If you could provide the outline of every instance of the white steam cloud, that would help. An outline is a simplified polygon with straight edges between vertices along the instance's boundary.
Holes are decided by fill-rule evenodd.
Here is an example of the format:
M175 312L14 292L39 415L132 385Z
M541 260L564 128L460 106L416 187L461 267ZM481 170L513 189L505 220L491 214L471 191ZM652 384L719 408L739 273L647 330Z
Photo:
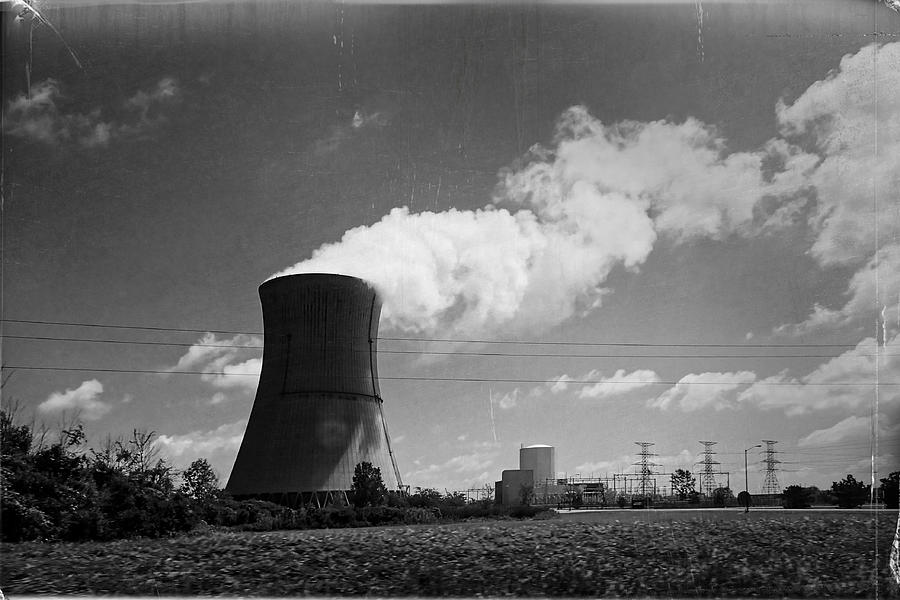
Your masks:
M541 331L598 307L606 290L603 285L614 268L639 269L661 235L677 243L701 236L719 240L731 235L752 235L806 218L816 238L811 250L824 266L872 257L872 196L896 189L900 163L900 96L891 93L900 87L900 71L886 65L900 63L900 43L869 46L842 60L839 70L813 85L791 104L779 101L775 112L781 135L753 152L730 152L715 128L690 117L681 124L665 121L604 124L581 106L570 107L558 120L552 147L535 146L525 157L503 172L492 203L479 210L411 213L407 207L395 208L377 223L348 230L339 242L323 245L308 258L274 275L331 271L364 278L374 284L383 297L386 326L409 332L489 335L502 330L507 334ZM871 178L847 177L865 170ZM872 154L876 138L883 148ZM879 211L891 210L886 199Z
M719 237L752 219L752 208L760 198L796 187L786 175L767 181L760 170L765 154L733 154L722 158L724 143L710 128L691 118L681 125L662 121L648 124L627 123L606 127L580 106L567 110L558 121L555 149L534 148L519 167L503 171L494 204L479 210L411 213L406 207L394 209L377 223L348 230L340 242L323 245L309 258L275 275L331 271L364 278L375 285L384 299L383 319L390 327L413 332L447 331L463 335L501 330L541 331L598 306L605 291L602 285L614 267L638 268L651 252L660 230L681 239L699 235Z

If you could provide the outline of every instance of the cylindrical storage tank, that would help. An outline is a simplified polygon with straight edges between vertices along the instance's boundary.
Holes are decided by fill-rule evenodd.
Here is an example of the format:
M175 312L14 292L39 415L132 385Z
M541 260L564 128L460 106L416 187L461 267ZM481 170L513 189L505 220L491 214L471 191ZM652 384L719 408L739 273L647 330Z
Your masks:
M376 341L381 305L375 290L362 279L336 274L301 274L273 278L259 287L264 323L263 361L257 392L246 430L226 490L236 497L258 497L294 504L326 492L349 491L356 464L367 461L380 469L385 485L391 490L399 485L384 421L377 375Z
M534 478L535 484L545 484L546 480L551 479L555 479L556 475L555 466L555 447L547 445L533 445L520 448L520 455L519 468L522 470L532 470L534 473Z

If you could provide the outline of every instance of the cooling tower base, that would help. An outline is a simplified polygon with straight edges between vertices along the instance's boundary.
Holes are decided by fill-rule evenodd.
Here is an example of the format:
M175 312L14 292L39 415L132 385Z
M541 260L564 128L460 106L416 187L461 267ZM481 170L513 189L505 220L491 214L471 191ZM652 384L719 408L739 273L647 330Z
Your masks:
M297 492L267 493L233 496L237 500L260 500L270 502L291 508L322 508L332 506L349 506L350 502L346 490L335 490L331 491Z

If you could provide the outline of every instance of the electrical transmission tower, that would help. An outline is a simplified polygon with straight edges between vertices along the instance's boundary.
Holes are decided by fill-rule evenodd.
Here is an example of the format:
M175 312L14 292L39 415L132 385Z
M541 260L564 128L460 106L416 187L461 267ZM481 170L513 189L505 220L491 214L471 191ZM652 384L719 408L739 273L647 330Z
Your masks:
M762 489L762 494L779 494L781 490L777 477L776 470L776 465L782 462L775 458L776 451L774 447L777 441L769 440L761 440L766 444L765 457L763 461L766 465L766 471Z
M649 442L634 442L642 448L638 455L639 461L633 465L640 467L640 471L639 492L641 496L645 497L651 494L654 490L655 482L652 478L653 473L651 467L659 465L650 461L650 458L657 455L650 451L650 447L656 444Z
M700 476L700 489L701 493L708 497L712 497L714 491L718 486L715 477L714 465L719 465L720 463L713 460L715 453L711 447L718 443L715 441L700 441L699 443L703 444L705 448L703 452L703 460L695 464L703 464L703 470Z

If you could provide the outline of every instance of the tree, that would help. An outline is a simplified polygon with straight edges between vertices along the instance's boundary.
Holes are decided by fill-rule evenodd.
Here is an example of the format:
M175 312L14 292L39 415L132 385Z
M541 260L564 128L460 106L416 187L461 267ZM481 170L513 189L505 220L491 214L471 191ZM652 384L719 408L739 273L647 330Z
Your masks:
M713 498L714 506L727 506L729 503L734 501L734 495L732 491L729 487L720 487L713 490Z
M204 502L214 497L219 490L218 485L219 481L218 477L213 469L205 458L201 458L192 462L190 466L182 473L182 483L180 490L183 494L197 501Z
M900 505L900 471L896 471L889 474L888 478L882 478L880 487L884 503L886 508L897 509Z
M380 468L374 466L368 462L361 462L355 467L350 494L352 503L357 507L374 506L383 504L387 493L381 474Z
M832 493L837 499L839 508L855 508L860 506L866 502L869 497L870 486L858 481L849 473L847 477L839 482L833 482L832 487Z
M439 506L443 500L443 496L438 490L431 488L425 488L417 487L414 493L408 497L408 502L411 507L422 508L433 508Z
M695 490L696 479L689 470L677 469L671 477L671 482L672 490L680 501L688 499Z
M791 509L796 508L809 508L811 504L812 491L799 485L792 485L785 488L782 495L782 507Z
M0 411L0 446L4 456L17 455L24 455L28 454L32 447L33 433L31 428L26 425L17 425L14 419L14 415L5 411Z

